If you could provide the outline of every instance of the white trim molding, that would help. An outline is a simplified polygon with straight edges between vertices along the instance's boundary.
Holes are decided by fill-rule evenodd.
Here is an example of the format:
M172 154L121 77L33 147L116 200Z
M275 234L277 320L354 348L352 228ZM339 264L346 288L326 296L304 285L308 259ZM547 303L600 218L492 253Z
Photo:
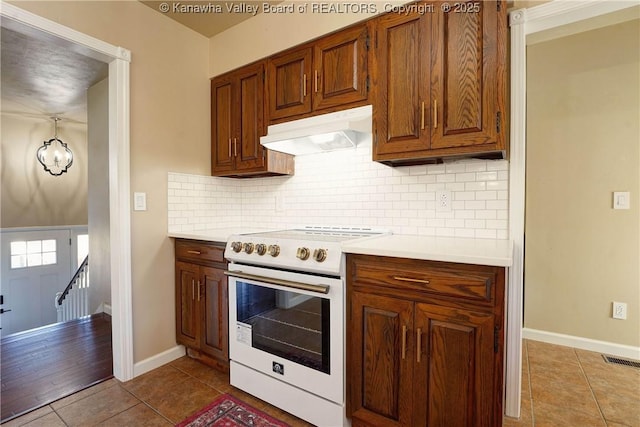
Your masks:
M135 363L133 372L135 377L136 377L173 361L181 357L185 356L186 352L185 346L178 345L161 353L160 353L136 363Z
M0 2L0 14L3 19L3 27L20 26L34 32L45 33L72 43L85 55L109 64L109 169L110 215L111 273L112 323L114 375L119 381L126 381L133 378L133 340L131 292L131 249L129 200L130 188L129 162L130 142L130 126L129 63L132 55L127 49L110 44L19 8L11 4Z
M507 328L505 396L505 415L516 418L520 416L521 371L522 367L522 331L524 264L525 201L526 155L526 56L527 36L554 28L637 6L639 1L597 0L555 0L532 8L510 11L511 45L511 96L510 139L509 217L510 237L513 242L513 264L509 271L509 288L507 316L508 323Z
M524 328L523 331L523 338L530 340L571 347L594 352L636 360L640 360L640 347L629 346L605 341L595 340L587 338L556 333L546 331Z

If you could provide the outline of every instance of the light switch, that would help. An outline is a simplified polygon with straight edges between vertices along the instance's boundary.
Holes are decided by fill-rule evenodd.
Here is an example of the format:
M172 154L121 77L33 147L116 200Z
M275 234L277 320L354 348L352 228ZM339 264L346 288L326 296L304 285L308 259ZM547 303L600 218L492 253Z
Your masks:
M630 209L630 192L614 192L613 195L613 209Z
M134 211L145 211L147 210L146 201L146 193L142 192L134 192Z

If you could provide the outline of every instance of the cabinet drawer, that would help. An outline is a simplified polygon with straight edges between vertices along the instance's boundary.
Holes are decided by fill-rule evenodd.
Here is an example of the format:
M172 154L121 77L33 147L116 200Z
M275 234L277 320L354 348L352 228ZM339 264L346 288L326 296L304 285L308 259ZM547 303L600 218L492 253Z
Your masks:
M176 240L175 248L176 258L181 259L188 259L196 261L199 260L203 261L216 262L220 263L224 262L224 246L218 246L201 242L188 241L182 240Z
M357 263L355 271L355 282L359 285L375 285L402 290L420 291L439 296L462 298L468 300L490 302L494 302L494 292L495 272L475 266L464 266L456 264L442 263L424 263L416 262L416 265L395 265L391 263L381 263L377 265Z

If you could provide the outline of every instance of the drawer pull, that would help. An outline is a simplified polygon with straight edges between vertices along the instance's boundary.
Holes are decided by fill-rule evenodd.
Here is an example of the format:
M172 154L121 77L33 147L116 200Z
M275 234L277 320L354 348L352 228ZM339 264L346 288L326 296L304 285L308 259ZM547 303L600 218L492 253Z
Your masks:
M417 333L416 331L417 339L416 345L417 349L416 354L417 363L420 363L421 359L421 344L422 332L421 328L417 328Z
M418 279L402 277L400 276L393 276L394 281L395 280L409 282L427 284L431 283L430 282L429 280Z
M403 325L402 330L402 359L404 360L406 356L406 351L407 331L407 326L405 325Z
M188 250L187 253L197 255L201 255L201 251L192 250Z

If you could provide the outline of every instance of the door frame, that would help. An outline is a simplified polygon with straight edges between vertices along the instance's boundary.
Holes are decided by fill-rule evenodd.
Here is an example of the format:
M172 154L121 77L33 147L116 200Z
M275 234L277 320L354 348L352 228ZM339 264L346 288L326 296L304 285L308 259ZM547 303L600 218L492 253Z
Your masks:
M513 244L513 262L508 274L509 285L507 315L507 330L505 384L505 415L516 418L520 417L520 404L522 356L524 257L526 152L526 80L527 60L526 56L527 36L558 27L636 6L638 2L630 1L588 0L570 1L557 0L530 8L514 10L509 13L509 23L511 30L511 110L510 125L509 234Z
M133 351L131 257L130 204L130 70L131 52L127 49L110 44L19 8L11 4L1 2L0 13L2 18L31 28L35 31L51 35L75 44L87 55L108 64L109 68L109 160L111 275L113 366L114 376L121 381L133 379Z

